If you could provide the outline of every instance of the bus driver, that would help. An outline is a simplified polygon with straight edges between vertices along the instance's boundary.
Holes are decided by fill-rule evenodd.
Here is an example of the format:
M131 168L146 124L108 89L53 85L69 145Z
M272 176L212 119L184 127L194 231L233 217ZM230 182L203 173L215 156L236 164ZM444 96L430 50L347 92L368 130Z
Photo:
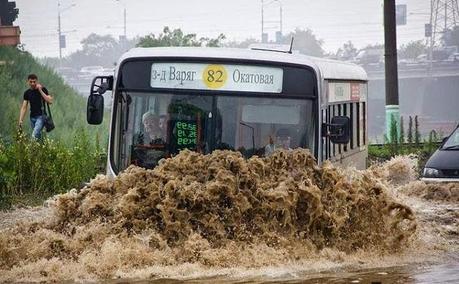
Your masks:
M142 122L144 126L145 131L144 136L148 144L164 144L166 140L166 128L165 117L160 117L152 112L148 110L142 117Z

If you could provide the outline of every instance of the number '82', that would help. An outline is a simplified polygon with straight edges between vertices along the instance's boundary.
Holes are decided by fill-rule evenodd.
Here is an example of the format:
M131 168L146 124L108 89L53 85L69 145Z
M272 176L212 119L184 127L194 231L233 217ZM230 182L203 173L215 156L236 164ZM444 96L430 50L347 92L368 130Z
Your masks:
M227 77L227 72L224 66L220 65L208 65L203 72L203 80L207 87L212 89L216 89L220 88L225 85L228 75Z

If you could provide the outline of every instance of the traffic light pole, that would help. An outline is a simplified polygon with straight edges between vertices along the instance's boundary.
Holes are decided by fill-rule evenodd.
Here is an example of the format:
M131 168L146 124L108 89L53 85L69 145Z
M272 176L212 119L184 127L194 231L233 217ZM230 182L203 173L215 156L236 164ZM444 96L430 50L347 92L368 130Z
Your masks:
M385 82L386 104L386 134L389 142L393 142L390 133L391 126L395 120L397 127L397 137L399 137L400 131L400 115L399 106L398 83L397 51L396 32L396 25L395 0L384 0L384 28L385 50Z

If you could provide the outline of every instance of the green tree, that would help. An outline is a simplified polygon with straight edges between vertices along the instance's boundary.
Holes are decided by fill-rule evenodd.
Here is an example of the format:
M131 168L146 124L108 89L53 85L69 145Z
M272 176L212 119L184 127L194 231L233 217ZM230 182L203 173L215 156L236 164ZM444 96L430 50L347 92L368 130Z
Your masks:
M9 2L9 0L0 0L0 25L9 26L13 25L13 22L17 19L19 12L18 8L16 8L16 3L14 2Z
M416 41L412 41L406 44L401 46L398 52L400 58L405 59L414 59L418 57L418 56L427 52L427 47L423 40L418 40Z
M250 45L260 43L260 41L256 39L252 38L248 38L241 42L234 41L226 43L225 46L225 47L238 48L249 48Z
M369 44L365 47L363 48L364 50L371 49L384 49L385 45L384 47L384 44L378 43L374 43L376 44Z
M138 38L130 39L118 40L110 35L99 35L92 33L81 41L82 47L81 49L74 52L61 60L58 58L46 58L41 61L48 66L55 67L64 66L78 69L84 66L93 65L100 65L106 67L112 66L116 63L123 53L136 45Z
M203 37L198 39L196 34L186 34L180 29L176 29L172 30L167 26L163 28L163 32L158 35L151 34L140 38L137 44L138 47L153 47L176 46L191 46L198 47L202 46L215 47L221 46L222 42L225 38L224 34L220 34L217 38L211 38Z
M419 129L419 124L418 117L416 114L415 119L415 125L414 136L414 140L416 147L418 147L420 142L421 137Z
M344 43L342 47L337 50L336 54L336 58L342 60L349 60L355 58L357 55L358 51L357 49L350 40L346 43Z
M404 141L405 143L405 138L404 121L403 116L401 116L400 119L400 138L399 136L400 145L403 145Z
M389 137L389 150L391 154L391 156L395 156L395 155L399 154L398 128L398 124L396 120L394 115L392 115L390 125L389 134L388 139Z
M294 30L296 31L291 32L282 38L282 43L286 44L290 44L292 37L294 38L293 49L297 50L304 54L313 56L322 57L324 56L325 52L322 46L323 44L323 40L318 39L311 29L302 29L298 28Z
M409 143L410 147L413 142L413 120L412 116L409 116L409 123L408 127L407 142Z
M117 48L118 42L110 35L98 35L93 33L81 41L82 46L82 50L85 55L92 56L99 56L101 57Z

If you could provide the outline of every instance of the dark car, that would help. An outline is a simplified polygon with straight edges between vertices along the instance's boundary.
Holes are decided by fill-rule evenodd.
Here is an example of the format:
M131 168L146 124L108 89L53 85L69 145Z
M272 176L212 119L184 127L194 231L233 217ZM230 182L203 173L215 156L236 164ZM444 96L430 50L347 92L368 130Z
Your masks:
M423 171L422 178L423 181L432 182L459 182L459 125L449 137L445 138L443 142L441 147L433 154L427 162Z

